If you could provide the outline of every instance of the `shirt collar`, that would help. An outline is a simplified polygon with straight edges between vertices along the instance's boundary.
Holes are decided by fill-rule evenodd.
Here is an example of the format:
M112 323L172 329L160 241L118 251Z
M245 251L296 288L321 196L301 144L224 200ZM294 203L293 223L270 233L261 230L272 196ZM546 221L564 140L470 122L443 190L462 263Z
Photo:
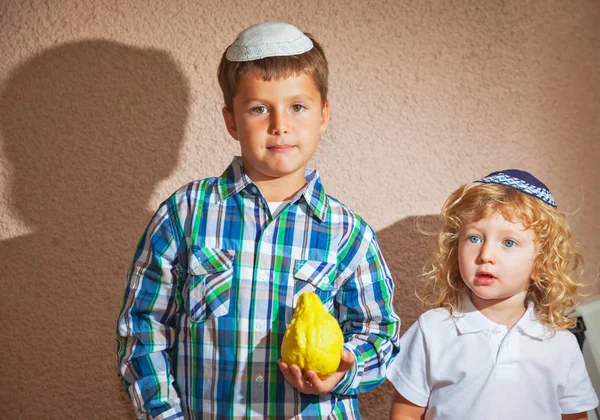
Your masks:
M302 195L310 208L319 220L321 221L325 220L328 203L328 199L321 181L319 173L315 170L307 169L306 174L307 184L306 188L302 191Z
M485 317L474 305L468 295L464 295L462 305L462 310L457 312L452 318L460 334L475 333L498 326L497 324ZM537 318L535 312L534 304L529 301L526 311L519 321L515 324L514 328L531 337L537 339L545 339L552 336L552 331L541 323Z
M551 337L554 331L547 327L537 319L533 302L529 302L527 309L525 313L515 326L518 329L523 333L533 338L540 339L542 340Z
M233 158L231 163L225 170L218 181L218 191L221 201L224 201L231 196L238 193L254 183L252 181L248 176L243 169L241 157L237 156Z
M461 311L456 311L452 318L460 334L475 333L494 327L496 324L487 318L476 308L467 294L465 294L463 298Z
M321 221L325 220L328 201L318 171L307 168L305 174L307 184L292 201L296 201L301 198L305 200L310 208L317 218ZM218 193L222 202L231 196L240 192L250 186L255 185L243 169L242 160L240 156L236 156L220 177L218 187Z

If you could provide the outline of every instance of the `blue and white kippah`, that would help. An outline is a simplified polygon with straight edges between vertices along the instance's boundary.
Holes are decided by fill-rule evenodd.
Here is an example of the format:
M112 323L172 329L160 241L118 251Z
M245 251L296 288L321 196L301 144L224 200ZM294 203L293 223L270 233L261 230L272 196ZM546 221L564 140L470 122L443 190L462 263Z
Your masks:
M508 169L505 170L494 172L474 182L489 183L493 183L514 188L539 199L553 207L558 207L549 189L538 179L528 172L515 169Z
M237 62L252 61L268 57L298 55L307 52L313 48L313 43L304 33L294 26L290 24L278 22L267 22L254 25L244 30L239 34L234 42L228 49L226 53L227 60Z

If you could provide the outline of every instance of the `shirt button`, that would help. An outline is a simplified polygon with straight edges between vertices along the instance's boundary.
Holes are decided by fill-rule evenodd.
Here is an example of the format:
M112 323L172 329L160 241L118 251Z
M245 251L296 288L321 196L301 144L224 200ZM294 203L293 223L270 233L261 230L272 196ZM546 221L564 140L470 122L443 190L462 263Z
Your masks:
M253 194L257 194L257 190L255 186L252 186L250 189L251 193Z
M499 326L495 326L497 327L494 327L492 331L493 331L494 334L497 334L501 333L501 328Z
M262 320L259 320L255 321L255 328L256 330L261 332L265 330L265 322Z
M264 380L263 376L259 374L256 378L256 382L260 384L263 383Z

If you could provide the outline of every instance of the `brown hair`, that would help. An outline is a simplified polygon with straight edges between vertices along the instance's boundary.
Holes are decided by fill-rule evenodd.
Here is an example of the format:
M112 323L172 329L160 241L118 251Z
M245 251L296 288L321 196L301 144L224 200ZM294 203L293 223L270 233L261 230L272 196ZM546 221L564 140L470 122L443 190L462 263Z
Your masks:
M536 254L531 281L526 300L534 302L537 318L545 325L554 329L572 328L575 324L575 307L580 285L572 276L583 266L583 258L572 243L571 230L562 212L536 198L510 187L494 184L487 184L474 182L461 187L451 194L442 208L441 218L442 226L437 238L428 268L423 274L424 288L421 299L427 306L447 308L452 314L461 309L462 295L469 291L461 279L458 263L458 247L459 229L463 224L480 220L499 212L506 220L519 221L527 229L532 229L535 234Z
M327 99L328 85L328 65L323 48L310 34L304 33L313 42L313 49L299 55L268 57L252 61L234 62L227 60L226 56L227 48L223 54L218 69L218 79L228 111L233 112L233 99L236 95L238 82L242 76L249 74L256 75L265 81L276 80L294 75L306 74L312 78L324 104Z

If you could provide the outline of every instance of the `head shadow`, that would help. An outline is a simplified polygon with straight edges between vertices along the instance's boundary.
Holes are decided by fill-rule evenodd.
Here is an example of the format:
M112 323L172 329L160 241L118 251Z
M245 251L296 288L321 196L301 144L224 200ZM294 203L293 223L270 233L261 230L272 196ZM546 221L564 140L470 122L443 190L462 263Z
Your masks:
M106 404L122 400L119 409L126 413L130 411L120 394L114 360L114 333L126 272L137 240L150 216L146 206L156 185L175 169L183 143L188 115L189 90L186 78L170 54L161 50L137 48L105 40L87 40L58 45L23 61L11 71L0 92L0 148L9 165L8 199L11 210L25 223L30 233L0 242L0 255L4 265L1 280L5 300L0 313L12 337L0 351L3 363L0 387L13 390L10 401L5 401L10 418L24 414L31 418L87 412L103 412Z

